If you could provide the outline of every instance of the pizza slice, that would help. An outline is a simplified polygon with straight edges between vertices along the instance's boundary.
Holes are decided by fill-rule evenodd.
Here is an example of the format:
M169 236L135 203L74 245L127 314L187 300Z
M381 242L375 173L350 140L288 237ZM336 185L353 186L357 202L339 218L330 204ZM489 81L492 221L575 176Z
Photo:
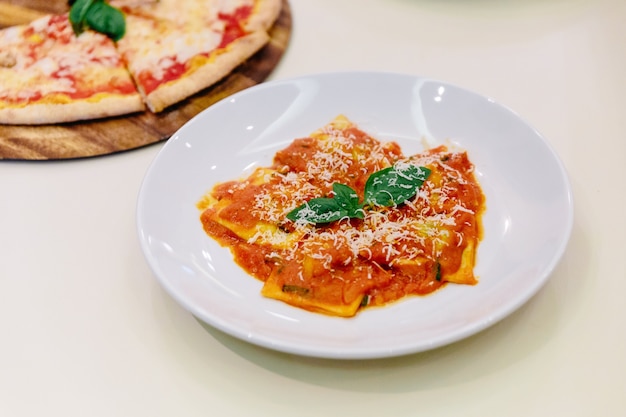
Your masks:
M270 40L267 30L274 22L280 12L281 0L187 0L183 2L175 0L162 0L156 3L134 7L120 6L126 17L126 33L117 46L149 109L154 112L158 112L218 82L264 46Z
M145 106L113 42L105 35L92 31L86 31L78 36L74 34L67 14L57 15L47 15L27 24L10 27L0 31L0 124L48 124L121 115L144 110Z

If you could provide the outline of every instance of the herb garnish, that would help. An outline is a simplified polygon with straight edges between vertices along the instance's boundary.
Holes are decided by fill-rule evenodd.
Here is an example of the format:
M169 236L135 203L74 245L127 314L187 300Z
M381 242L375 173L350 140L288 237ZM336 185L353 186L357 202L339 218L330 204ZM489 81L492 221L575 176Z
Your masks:
M284 284L282 287L282 292L291 293L293 293L302 296L306 296L309 294L310 290L307 288L295 285Z
M436 272L435 277L436 281L441 281L441 265L439 261L436 262L435 270Z
M126 31L124 14L118 9L110 5L103 0L77 0L70 2L71 6L69 14L69 19L75 34L78 35L90 28L106 35L114 41L117 41L123 37Z
M357 192L350 187L340 183L333 183L333 196L316 198L310 200L299 206L287 214L287 218L292 221L303 221L316 224L328 223L345 218L364 218L365 209L369 207L388 207L402 204L414 196L432 171L425 167L420 167L406 163L399 163L371 174L366 182L364 193L364 201L360 204Z

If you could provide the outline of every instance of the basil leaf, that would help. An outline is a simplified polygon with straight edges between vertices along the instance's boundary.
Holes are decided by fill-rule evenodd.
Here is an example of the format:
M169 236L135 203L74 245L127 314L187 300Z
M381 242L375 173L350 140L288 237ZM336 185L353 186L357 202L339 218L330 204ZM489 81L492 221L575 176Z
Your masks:
M84 31L87 26L85 20L87 13L89 9L96 0L76 0L72 5L69 14L69 19L75 34L78 35Z
M310 223L326 223L338 220L346 215L345 212L335 199L322 197L323 198L315 198L305 203L288 213L286 217L294 222L303 221Z
M416 195L419 189L430 174L431 170L425 167L420 167L411 164L403 163L383 169L372 174L368 179L365 186L365 200L366 204L374 206L383 206L387 207L401 204Z
M102 1L99 1L92 4L87 11L85 18L87 25L96 31L100 32L110 37L112 40L117 41L123 37L125 33L125 18L123 13L119 10Z
M333 188L334 198L343 202L347 204L354 204L358 205L358 199L359 201L358 195L355 190L348 186L340 183L334 183Z
M333 198L323 197L315 198L297 207L286 215L287 219L296 222L304 222L316 224L328 223L345 218L354 218L363 219L365 214L364 210L366 206L392 206L401 204L414 196L432 171L425 167L420 167L406 163L400 163L371 174L365 185L365 203L360 203L357 192L345 184L333 183Z
M363 206L359 202L358 194L350 187L346 185L338 183L333 183L333 190L334 196L331 198L326 197L314 198L305 203L288 213L286 217L294 222L299 221L303 221L317 224L328 223L339 220L343 218L364 218Z
M334 198L338 204L348 217L353 218L363 218L364 216L363 206L359 202L359 197L356 191L346 185L339 183L334 183L333 188Z

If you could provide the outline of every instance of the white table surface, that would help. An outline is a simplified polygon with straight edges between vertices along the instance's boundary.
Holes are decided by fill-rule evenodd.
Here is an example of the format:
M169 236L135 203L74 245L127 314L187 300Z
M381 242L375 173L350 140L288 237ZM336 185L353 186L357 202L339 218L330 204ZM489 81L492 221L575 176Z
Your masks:
M626 248L623 239L626 232L626 0L292 0L293 30L290 46L270 79L282 79L311 73L341 70L384 70L432 77L482 93L514 109L547 138L569 171L576 206L573 233L565 255L546 286L522 308L494 326L466 340L428 352L396 358L365 361L340 361L306 358L266 350L235 339L203 325L166 294L151 273L140 250L135 225L136 200L144 173L162 145L100 158L59 162L0 162L0 416L410 416L625 416L626 412Z

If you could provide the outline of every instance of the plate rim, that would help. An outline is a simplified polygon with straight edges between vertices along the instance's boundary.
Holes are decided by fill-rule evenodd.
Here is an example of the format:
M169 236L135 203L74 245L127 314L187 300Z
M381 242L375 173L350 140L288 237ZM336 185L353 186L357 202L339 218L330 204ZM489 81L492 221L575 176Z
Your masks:
M565 229L549 263L541 272L541 276L524 295L507 304L507 308L501 308L487 320L477 321L452 334L427 343L418 343L400 348L376 349L355 349L351 351L338 351L331 349L304 347L299 344L286 341L277 341L262 334L251 335L243 329L234 328L220 316L207 317L199 307L191 304L172 286L172 282L167 279L150 259L150 248L145 238L142 223L143 199L147 184L153 171L158 165L160 160L172 145L172 139L167 141L150 164L142 180L137 200L136 223L142 253L152 272L160 284L176 302L202 322L236 338L271 350L304 356L332 359L373 359L406 355L433 349L456 342L478 333L507 317L535 296L548 281L556 268L561 261L570 241L574 220L573 194L567 169L549 141L526 120L511 108L487 96L449 82L434 78L398 72L378 71L332 71L303 75L265 82L243 90L221 100L192 118L173 134L172 138L179 136L199 122L217 106L223 105L226 101L305 79L321 79L327 77L371 76L376 77L405 77L412 80L421 80L428 82L440 83L476 97L485 99L507 112L525 126L530 128L548 152L560 174L567 208L567 219Z

